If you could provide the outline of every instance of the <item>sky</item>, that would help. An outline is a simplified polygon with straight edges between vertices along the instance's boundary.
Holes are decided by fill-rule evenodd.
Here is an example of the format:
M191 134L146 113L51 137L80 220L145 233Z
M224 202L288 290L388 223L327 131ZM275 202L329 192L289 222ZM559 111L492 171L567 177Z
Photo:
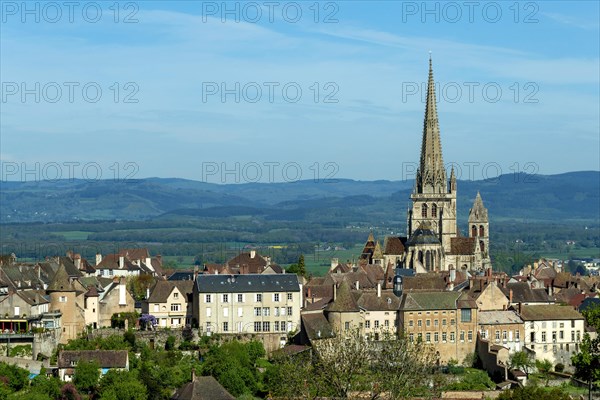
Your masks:
M260 1L256 2L168 1L26 2L1 0L0 5L0 180L25 181L68 179L184 178L215 183L288 182L303 179L403 180L413 178L420 151L428 66L431 55L435 77L444 162L457 170L459 179L480 179L518 172L548 174L600 169L600 11L598 1L451 2L395 1Z

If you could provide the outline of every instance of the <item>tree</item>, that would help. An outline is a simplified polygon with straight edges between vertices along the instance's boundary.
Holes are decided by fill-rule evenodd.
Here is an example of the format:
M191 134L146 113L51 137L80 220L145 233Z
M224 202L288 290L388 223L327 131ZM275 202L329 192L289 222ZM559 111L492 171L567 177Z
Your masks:
M100 375L100 366L98 362L91 360L93 361L79 361L75 369L73 378L73 382L75 386L79 391L87 393L92 393L96 389Z
M511 355L509 363L510 368L522 370L524 372L529 376L529 374L533 369L534 365L534 361L530 354L525 351L520 351Z
M303 254L300 254L298 261L298 275L305 277L307 276L305 264L305 259Z
M139 380L137 371L122 371L110 370L102 379L99 392L100 394L100 400L146 400L148 396L146 386Z
M29 371L12 364L8 364L0 361L0 386L5 386L8 393L16 392L24 388L29 382Z
M585 318L588 325L595 327L597 331L600 331L600 306L599 304L595 304L592 306L587 308L586 310L582 311L582 314Z
M592 388L594 384L600 384L600 336L592 340L586 332L579 348L579 352L572 356L571 359L572 363L575 368L575 372L574 377L582 380L588 383L588 396L590 400L592 399Z
M78 392L76 387L72 384L70 383L66 383L61 389L60 400L81 400L81 396Z
M549 381L550 377L550 373L552 369L553 365L552 364L549 360L543 359L545 360L536 360L535 363L536 368L540 374L545 380L545 385L547 388Z

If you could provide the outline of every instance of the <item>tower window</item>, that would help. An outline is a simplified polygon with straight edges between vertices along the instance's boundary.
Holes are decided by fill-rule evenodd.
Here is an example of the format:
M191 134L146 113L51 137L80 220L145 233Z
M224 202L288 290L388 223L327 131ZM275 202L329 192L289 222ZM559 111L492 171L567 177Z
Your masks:
M423 204L422 207L422 217L427 217L427 214L428 208L427 204Z
M471 235L472 237L476 237L477 235L477 227L474 225L473 224L471 231Z
M479 236L483 236L481 237L485 236L485 230L483 225L480 225L479 230Z
M437 206L438 205L434 204L432 206L431 212L431 216L433 217L437 217Z
M481 252L485 252L485 245L483 241L480 241L480 250Z

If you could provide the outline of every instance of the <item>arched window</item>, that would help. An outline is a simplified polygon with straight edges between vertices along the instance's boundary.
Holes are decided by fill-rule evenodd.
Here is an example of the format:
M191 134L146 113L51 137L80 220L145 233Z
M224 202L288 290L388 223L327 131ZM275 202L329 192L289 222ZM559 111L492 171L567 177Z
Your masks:
M437 217L437 205L435 204L432 205L431 216L433 217Z
M477 228L474 224L472 227L471 234L472 237L476 237L477 235Z
M423 204L422 207L422 217L427 217L427 214L428 208L427 204Z
M482 253L485 252L485 246L484 241L480 241L479 243L480 245L480 249Z
M480 225L479 228L479 236L484 237L485 235L485 230L483 225Z
M426 252L425 259L425 267L428 271L432 269L432 256L431 251L427 250Z

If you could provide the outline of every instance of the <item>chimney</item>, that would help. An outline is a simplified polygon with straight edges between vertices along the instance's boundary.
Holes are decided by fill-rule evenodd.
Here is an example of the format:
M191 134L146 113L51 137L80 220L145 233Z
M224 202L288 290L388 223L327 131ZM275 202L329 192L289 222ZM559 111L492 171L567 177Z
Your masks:
M124 267L124 256L119 256L119 269L123 269Z
M513 289L510 289L509 292L509 304L512 304L513 300Z
M250 258L253 259L255 258L256 252L255 250L251 250L250 253Z
M335 282L333 285L333 301L335 301L337 297L337 288Z
M74 263L77 269L81 269L81 256L78 254L77 253L74 257Z
M102 255L99 253L97 253L96 256L96 265L100 264L102 260Z
M126 291L125 278L121 278L119 281L119 305L126 305Z
M152 267L151 259L150 257L146 257L145 259L145 263L147 267L148 267L152 270L154 270L153 265Z
M535 261L533 265L535 271L536 270L537 270L539 265L537 261Z
M331 261L330 271L334 269L339 263L339 259L337 258L332 258Z
M377 286L377 297L380 298L381 296L381 283L378 283Z

